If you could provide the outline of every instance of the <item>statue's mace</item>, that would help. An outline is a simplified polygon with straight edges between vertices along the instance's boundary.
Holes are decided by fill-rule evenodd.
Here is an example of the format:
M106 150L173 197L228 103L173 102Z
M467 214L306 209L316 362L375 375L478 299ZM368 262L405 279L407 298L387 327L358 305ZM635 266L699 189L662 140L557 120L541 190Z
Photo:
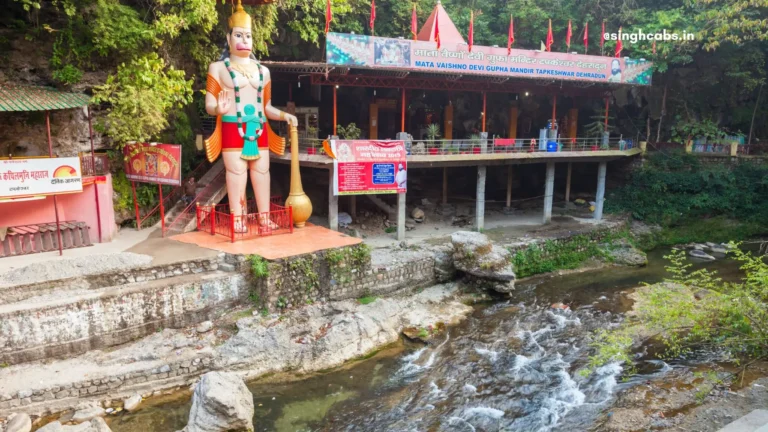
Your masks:
M290 125L291 152L291 170L290 193L286 203L286 207L292 207L293 220L295 227L300 228L304 227L306 222L312 214L312 204L309 198L303 190L300 173L298 139L298 131L296 126Z

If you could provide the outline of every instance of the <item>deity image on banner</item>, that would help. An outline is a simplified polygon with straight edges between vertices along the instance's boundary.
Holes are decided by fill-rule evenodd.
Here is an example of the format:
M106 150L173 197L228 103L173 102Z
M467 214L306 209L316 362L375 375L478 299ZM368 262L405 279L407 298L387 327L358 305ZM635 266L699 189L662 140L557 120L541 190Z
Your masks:
M252 52L252 21L238 0L235 11L228 21L227 44L219 60L209 66L205 101L208 114L217 117L216 128L212 136L205 141L207 158L212 163L222 154L226 171L226 184L230 211L237 215L246 215L253 211L260 214L258 224L278 228L268 217L270 206L270 151L278 155L284 154L285 140L276 135L270 128L268 120L282 120L295 127L298 123L296 117L274 108L271 101L271 80L269 70L256 59ZM256 200L256 209L247 209L246 192L249 173ZM235 223L235 231L239 233L247 232L246 218L239 218Z
M158 160L157 155L151 154L145 154L145 167L147 176L156 176L158 168Z

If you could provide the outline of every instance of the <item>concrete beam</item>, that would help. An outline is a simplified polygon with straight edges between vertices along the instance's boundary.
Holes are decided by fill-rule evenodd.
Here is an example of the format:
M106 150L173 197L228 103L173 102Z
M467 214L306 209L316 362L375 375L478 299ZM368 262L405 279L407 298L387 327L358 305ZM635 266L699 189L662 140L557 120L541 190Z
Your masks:
M553 199L554 188L555 166L555 162L547 162L546 167L546 178L544 200L544 204L543 223L547 224L551 222L552 215Z
M329 227L331 230L338 231L339 227L338 220L338 196L334 196L334 170L330 168L329 173Z
M406 193L398 193L397 197L397 240L401 241L405 240L405 233L406 229L405 225L406 219Z
M487 168L486 166L479 166L477 173L476 209L476 227L477 231L482 231L484 227L485 195Z
M605 190L605 186L607 166L607 162L600 162L598 168L598 180L596 196L596 203L594 215L594 220L602 220L604 200Z

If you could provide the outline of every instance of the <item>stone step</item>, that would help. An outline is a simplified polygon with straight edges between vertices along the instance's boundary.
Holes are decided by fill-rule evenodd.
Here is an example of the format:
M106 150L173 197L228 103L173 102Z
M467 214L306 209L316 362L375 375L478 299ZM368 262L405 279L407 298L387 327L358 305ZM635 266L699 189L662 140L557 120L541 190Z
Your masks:
M757 409L720 429L718 432L768 432L768 410Z
M107 272L68 278L18 285L0 286L0 305L18 302L34 297L44 296L55 292L63 296L69 291L80 291L122 285L130 283L169 278L189 274L201 273L216 270L221 262L222 257L201 258L156 266L152 265L115 270Z
M211 272L176 276L169 278L111 286L97 289L70 290L65 293L53 292L0 306L0 363L15 364L55 357L76 355L91 350L122 344L141 337L163 328L180 328L211 319L217 313L248 298L247 280L241 274L216 270Z

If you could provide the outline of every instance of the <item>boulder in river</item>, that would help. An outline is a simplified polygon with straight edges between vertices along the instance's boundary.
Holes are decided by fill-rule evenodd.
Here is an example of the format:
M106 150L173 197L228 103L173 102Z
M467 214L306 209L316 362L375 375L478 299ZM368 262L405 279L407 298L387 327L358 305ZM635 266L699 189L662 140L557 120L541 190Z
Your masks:
M142 395L136 394L126 399L125 398L123 407L126 411L131 412L137 410L139 406L142 401Z
M216 372L209 372L202 376L193 393L192 404L187 425L182 432L219 432L252 431L254 411L253 396L240 377L232 373Z
M10 416L5 429L6 432L30 432L32 427L31 419L29 415L24 413L15 413Z
M511 292L514 288L515 275L510 260L510 253L504 248L493 244L487 236L481 233L466 231L458 231L451 235L453 250L454 267L478 280L489 282L492 289L499 292L506 293Z
M647 257L644 252L634 247L628 242L624 240L619 241L607 246L607 253L611 260L616 264L630 266L642 266L647 265Z
M689 255L694 258L696 258L704 260L709 260L711 261L716 259L716 258L712 256L701 250L695 249L693 249L689 251Z
M60 421L55 421L48 424L37 430L37 432L111 432L111 430L103 418L99 417L93 419L89 422L76 425L62 425Z
M72 419L73 423L81 423L88 422L97 417L102 417L106 415L104 408L97 406L81 409L76 411Z

